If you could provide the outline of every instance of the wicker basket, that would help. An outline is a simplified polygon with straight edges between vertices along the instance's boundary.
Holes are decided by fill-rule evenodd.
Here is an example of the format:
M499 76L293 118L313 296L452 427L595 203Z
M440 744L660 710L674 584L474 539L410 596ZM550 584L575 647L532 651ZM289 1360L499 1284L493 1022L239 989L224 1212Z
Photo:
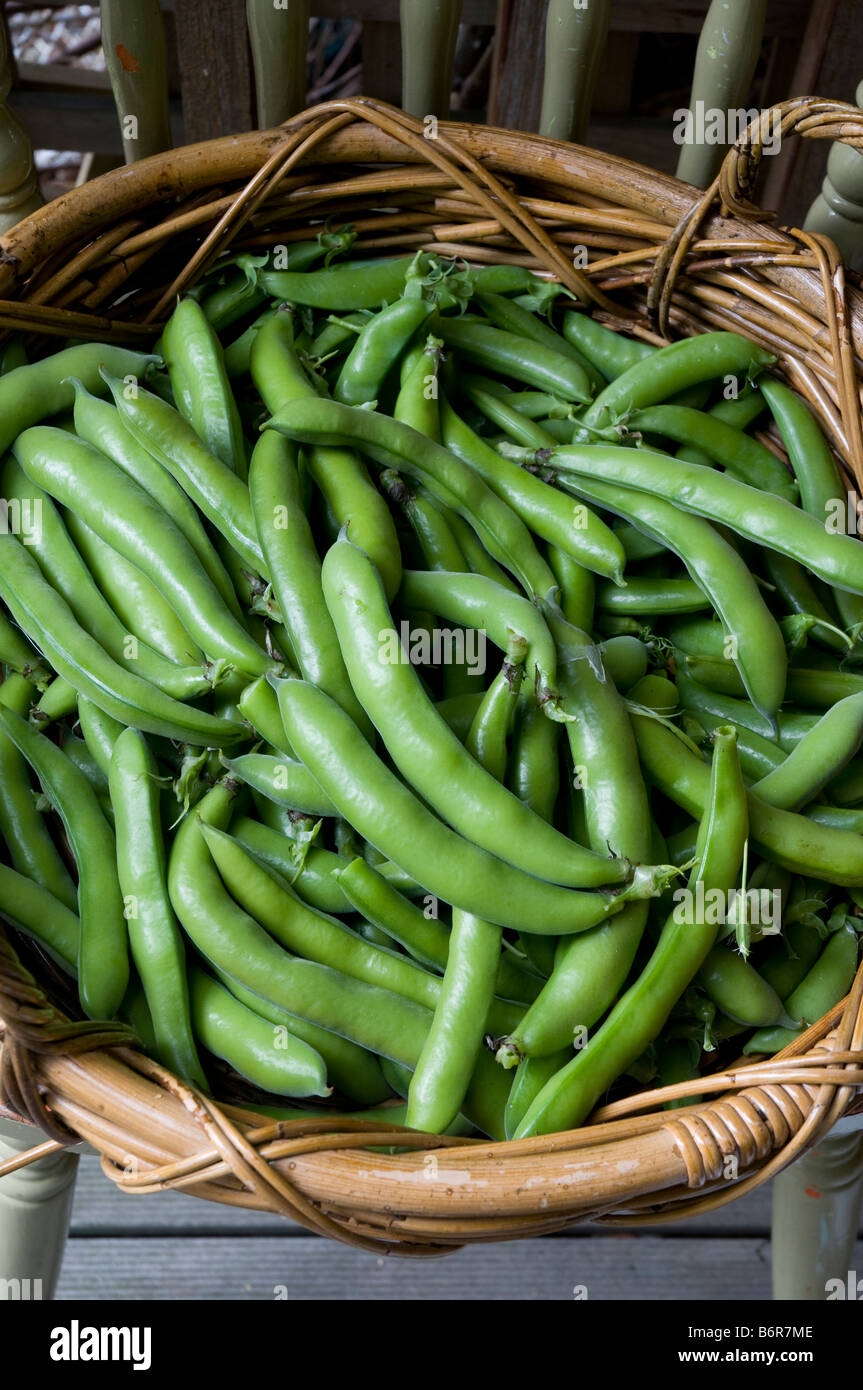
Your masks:
M833 243L798 231L779 231L745 199L760 157L757 123L704 195L669 177L590 150L508 131L443 123L433 132L388 106L356 99L319 106L279 128L177 150L101 177L39 210L0 241L0 327L33 333L47 349L56 335L147 344L157 332L174 298L230 247L261 247L309 236L309 222L351 219L359 233L357 250L376 254L428 247L471 260L522 263L559 278L601 319L653 342L715 328L737 328L777 354L779 369L816 411L852 487L863 484L860 400L863 348L863 295L848 285ZM667 1221L716 1207L761 1183L822 1137L863 1088L863 969L846 999L776 1058L613 1103L577 1131L504 1144L435 1138L381 1125L327 1121L279 1123L197 1094L133 1047L127 1029L71 1020L45 961L0 932L0 1094L9 1110L38 1122L51 1140L10 1167L82 1137L101 1152L104 1171L130 1194L176 1187L209 1200L284 1213L310 1229L377 1252L432 1256L462 1245L558 1230L589 1217L629 1225ZM863 112L840 103L807 98L777 108L784 132L863 145ZM665 1111L663 1101L696 1093L709 1098L695 1106ZM574 270L574 247L589 247L589 268Z

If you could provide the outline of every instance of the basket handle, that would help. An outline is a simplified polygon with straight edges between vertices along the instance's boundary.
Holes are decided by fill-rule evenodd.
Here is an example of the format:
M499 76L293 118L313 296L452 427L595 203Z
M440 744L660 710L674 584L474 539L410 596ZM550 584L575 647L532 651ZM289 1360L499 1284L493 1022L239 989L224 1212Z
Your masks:
M752 203L750 197L765 150L790 135L798 134L804 138L834 141L863 151L863 110L854 104L810 96L791 99L764 110L749 125L741 138L725 157L716 180L707 191L713 199L718 191L724 212L750 219L754 216L763 221L767 214Z

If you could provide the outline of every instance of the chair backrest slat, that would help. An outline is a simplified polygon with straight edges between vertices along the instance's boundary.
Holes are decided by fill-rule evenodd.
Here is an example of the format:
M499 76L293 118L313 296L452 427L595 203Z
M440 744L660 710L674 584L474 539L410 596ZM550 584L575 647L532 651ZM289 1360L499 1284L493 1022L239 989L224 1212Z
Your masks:
M699 115L699 102L701 111L725 113L742 107L752 82L761 48L766 20L767 0L712 0L698 43L690 104L693 139L682 146L676 172L678 177L705 189L712 182L733 139L710 140L707 126L702 127Z
M401 0L400 9L402 52L402 106L419 119L431 114L445 120L449 113L454 58L462 7L461 0Z
M615 19L622 32L666 32L671 14L686 33L694 32L704 3L613 7L612 0L379 0L355 0L217 0L101 0L103 46L127 162L162 151L173 145L163 9L173 10L186 143L283 122L306 106L309 15L361 18L365 91L398 102L414 115L447 117L460 22L496 24L489 111L491 123L584 142L609 30ZM787 44L794 35L785 0L711 0L700 32L686 129L677 120L675 134L681 145L677 176L702 188L712 181L741 124L730 113L743 113L766 32ZM833 236L854 268L863 268L863 154L839 145L831 153L826 177L805 225ZM7 102L14 71L5 26L0 23L0 232L40 204L30 139ZM804 86L816 87L825 67L837 87L836 50L846 68L856 57L851 16L860 0L794 0L794 23L800 22L800 46L813 54L808 69L803 51L797 68ZM774 206L789 194L790 162L784 155L768 173L766 205ZM813 181L807 181L802 204L812 198ZM843 68L842 87L854 81Z
M284 0L278 7L270 0L246 0L247 21L253 61L258 126L263 129L280 124L303 109L306 103L306 64L310 10L309 0Z
M194 143L221 135L252 129L254 124L254 101L245 0L219 0L203 4L201 0L173 0L186 142Z
M103 49L117 109L126 163L171 149L173 143L170 122L164 24L158 0L102 0L100 9Z
M540 129L541 133L555 138L584 142L597 75L605 44L611 15L611 0L587 0L576 6L571 0L550 0L546 21L544 75Z

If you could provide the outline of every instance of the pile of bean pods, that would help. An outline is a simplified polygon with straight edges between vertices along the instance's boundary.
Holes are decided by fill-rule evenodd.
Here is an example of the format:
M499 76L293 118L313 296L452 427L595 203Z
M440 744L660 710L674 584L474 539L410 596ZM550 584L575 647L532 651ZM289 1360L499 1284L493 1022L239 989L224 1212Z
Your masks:
M231 1083L267 1113L377 1115L421 1130L522 1137L578 1126L609 1095L696 1078L728 1057L773 1054L846 995L857 967L863 857L863 547L849 531L841 475L813 414L776 376L771 355L735 332L712 332L661 347L598 323L560 287L514 265L471 267L429 255L353 262L350 228L220 264L176 308L152 355L84 342L29 363L20 341L6 347L0 384L3 522L0 532L0 912L75 979L84 1015L128 1020L153 1056L206 1092Z

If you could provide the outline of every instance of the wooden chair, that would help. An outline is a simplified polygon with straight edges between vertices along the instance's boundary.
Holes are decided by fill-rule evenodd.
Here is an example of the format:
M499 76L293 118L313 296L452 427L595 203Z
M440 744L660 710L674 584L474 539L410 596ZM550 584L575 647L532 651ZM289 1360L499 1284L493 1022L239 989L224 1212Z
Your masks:
M548 0L542 80L533 80L533 56L541 44L535 0L403 0L399 6L366 0L349 6L338 0L222 0L217 6L193 0L101 0L103 44L127 162L170 148L174 141L163 8L172 10L183 93L184 136L188 143L257 121L262 129L280 123L305 106L307 37L310 11L330 15L351 12L363 18L370 94L392 98L397 63L387 29L400 16L402 31L402 105L415 115L447 115L458 22L497 22L496 80L492 84L492 118L498 123L534 127L557 138L585 141L596 83L608 35L624 11L631 28L656 21L656 11L672 12L689 24L693 7L670 0L653 6L626 0ZM846 1278L863 1188L863 1121L845 1120L824 1143L778 1177L774 1191L774 1294L777 1299L824 1299L829 1277ZM26 1296L21 1280L41 1280L41 1295L52 1295L68 1222L77 1156L71 1153L44 1159L5 1178L0 1187L0 1286L13 1296ZM744 106L769 22L778 10L766 0L712 0L702 22L689 110L731 110ZM855 53L852 37L854 0L816 0L797 7L799 54L783 96L817 90L823 74L845 81L848 71L829 62L831 34L844 62ZM863 156L839 144L830 153L824 183L805 224L834 238L853 267L863 267ZM29 137L8 104L14 69L5 35L0 28L0 233L40 204ZM714 178L727 147L721 143L683 144L677 166L678 176L702 188ZM31 1127L0 1119L0 1162L33 1145ZM776 206L792 182L788 161L766 180L765 203Z

